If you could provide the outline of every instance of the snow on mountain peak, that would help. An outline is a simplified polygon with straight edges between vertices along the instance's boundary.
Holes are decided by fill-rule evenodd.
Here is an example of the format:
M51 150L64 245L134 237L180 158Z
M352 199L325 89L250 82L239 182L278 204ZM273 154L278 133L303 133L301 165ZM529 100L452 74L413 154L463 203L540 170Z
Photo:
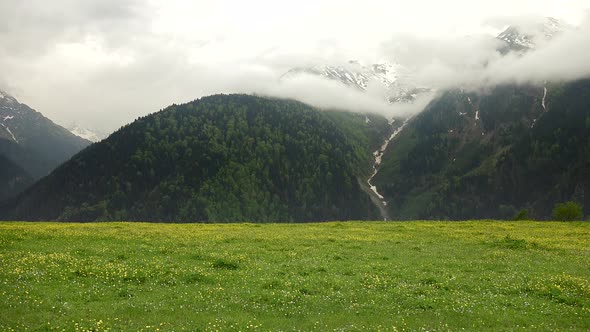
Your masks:
M549 17L548 17L542 26L542 31L546 39L550 39L561 33L565 32L568 28L567 26L557 19Z
M105 138L106 138L106 135L101 132L100 132L86 128L80 126L75 123L74 123L67 127L67 128L71 133L77 136L85 139L92 142L96 142L100 141Z
M396 66L386 62L377 63L370 66L363 65L360 61L354 60L350 60L347 64L335 66L333 65L317 65L312 67L302 68L293 68L280 78L283 79L301 75L302 74L309 74L321 76L333 80L338 81L348 86L353 87L362 91L366 90L370 81L375 80L381 83L387 88L397 80Z
M9 120L13 120L15 118L16 110L14 106L16 99L0 89L0 137L10 139L19 144L19 141L13 131L9 125Z
M558 35L569 29L567 25L554 18L548 17L543 20L531 23L512 25L497 36L497 38L504 41L514 48L519 49L532 49L537 48L538 44L546 42Z
M405 102L413 102L419 94L431 90L423 88L418 88L410 81L411 74L408 69L397 63L394 63L384 60L379 61L370 65L365 65L357 60L351 60L346 63L338 66L330 65L317 65L310 67L302 67L294 68L281 76L281 80L293 78L305 74L318 76L342 83L342 84L362 91L366 91L371 89L370 84L378 84L386 93L386 98L390 103Z

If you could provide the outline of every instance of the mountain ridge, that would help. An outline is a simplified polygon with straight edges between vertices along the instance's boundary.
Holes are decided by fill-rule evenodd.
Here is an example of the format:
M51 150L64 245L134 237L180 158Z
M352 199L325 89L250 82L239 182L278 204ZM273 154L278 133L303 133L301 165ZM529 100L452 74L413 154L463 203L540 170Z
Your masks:
M584 174L590 174L590 90L590 79L563 84L549 83L545 86L521 86L509 85L499 86L484 94L454 90L446 92L428 106L426 110L413 119L385 153L381 170L374 179L390 203L390 214L397 219L432 219L511 218L519 209L528 209L532 218L549 219L554 204L561 201L574 200L582 205L586 214L590 214L590 186Z
M22 168L22 172L14 171L16 178L9 180L29 184L33 181L46 175L57 166L91 143L72 134L68 130L56 124L42 114L21 103L14 97L4 91L0 91L0 156L10 160L10 163L6 162L6 169ZM7 187L7 181L0 190L8 190L13 193L17 192L27 186L17 186L18 190L13 190ZM22 182L18 179L28 179Z
M385 92L385 98L388 103L409 103L414 102L419 95L424 93L431 92L429 88L419 86L412 81L411 74L409 70L400 64L383 60L370 65L365 65L356 60L350 60L345 65L330 65L326 64L307 67L302 67L292 68L281 76L279 80L287 80L296 78L305 75L310 75L324 78L333 81L339 82L345 86L350 87L359 91L367 91L372 83L376 82Z
M125 126L105 140L90 146L13 200L4 204L3 217L18 220L61 220L84 221L107 220L228 222L233 221L313 221L359 219L376 219L379 213L358 185L357 179L368 175L371 159L369 150L386 134L377 129L373 135L364 115L320 111L299 102L242 95L214 95L181 105L174 105ZM374 117L374 123L383 122L387 125L387 119Z
M549 41L572 28L559 20L551 17L547 17L542 20L523 25L511 25L498 35L496 38L506 43L506 45L503 51L524 51L534 49L540 44L545 43Z

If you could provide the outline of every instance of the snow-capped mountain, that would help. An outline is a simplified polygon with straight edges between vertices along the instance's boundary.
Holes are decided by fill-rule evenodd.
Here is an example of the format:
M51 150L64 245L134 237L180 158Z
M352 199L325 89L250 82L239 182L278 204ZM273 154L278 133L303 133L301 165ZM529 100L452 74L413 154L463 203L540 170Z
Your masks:
M372 82L378 82L387 92L387 98L390 103L401 102L412 102L421 93L430 91L428 88L418 87L411 82L411 73L402 65L385 61L382 61L366 66L355 60L351 60L347 64L338 66L326 65L318 65L310 67L300 68L294 68L290 70L281 77L281 80L288 80L303 75L315 75L327 78L331 80L337 81L345 85L362 91L366 91Z
M9 95L5 92L0 90L0 138L2 138L18 143L19 141L17 137L13 131L16 124L15 117L18 119L22 111L19 108L19 104L17 100L13 97Z
M341 66L319 65L306 68L295 68L288 71L281 79L286 79L303 74L309 74L322 76L342 83L360 90L366 90L370 81L375 80L388 87L395 82L398 78L400 66L385 62L380 63L369 66L363 66L357 61L351 60L348 64Z
M35 179L48 174L54 168L91 143L90 142L74 135L64 128L56 124L50 120L4 91L0 91L0 155L8 159L23 169Z
M77 136L85 139L92 142L96 142L100 141L108 136L108 135L104 133L97 130L93 130L88 128L83 127L75 123L72 123L72 124L66 127L70 132Z
M551 40L551 39L569 29L567 25L554 18L548 17L544 21L533 24L525 25L511 25L496 37L507 44L509 50L519 50L534 49L541 43Z

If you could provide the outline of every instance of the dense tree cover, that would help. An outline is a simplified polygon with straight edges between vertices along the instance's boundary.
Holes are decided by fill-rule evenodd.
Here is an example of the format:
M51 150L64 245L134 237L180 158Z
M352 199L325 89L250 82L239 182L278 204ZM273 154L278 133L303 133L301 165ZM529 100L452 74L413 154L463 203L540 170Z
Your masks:
M51 219L80 221L115 220L228 222L233 221L263 222L268 221L316 221L338 219L364 219L376 217L376 212L369 199L359 188L357 178L367 172L371 145L386 134L370 128L359 114L323 113L299 102L242 95L216 95L182 105L174 105L160 112L141 118L111 135L108 139L90 146L14 200L4 204L4 218L28 220ZM376 124L385 122L375 117Z
M413 120L386 152L381 169L375 181L388 200L392 215L402 219L428 218L447 219L488 218L512 218L520 209L528 209L532 218L551 218L551 209L556 202L574 200L583 205L585 214L590 214L590 109L590 81L580 81L567 84L547 85L546 109L542 107L543 87L523 86L501 86L481 94L450 90L431 103L427 109Z
M389 137L395 127L392 127L387 119L381 115L352 113L344 111L325 111L324 114L332 120L336 125L349 139L349 141L353 146L355 153L360 158L359 173L367 177L371 174L374 161L374 156L371 154L378 149L383 143L386 138Z

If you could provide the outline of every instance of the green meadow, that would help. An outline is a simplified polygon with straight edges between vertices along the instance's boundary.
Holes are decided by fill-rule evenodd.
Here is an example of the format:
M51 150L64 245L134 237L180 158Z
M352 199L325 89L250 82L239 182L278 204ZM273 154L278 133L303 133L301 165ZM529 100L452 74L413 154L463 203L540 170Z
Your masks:
M137 223L0 223L0 331L292 331L375 331L590 330L590 223L473 221L467 222L353 222L310 224L159 224Z

